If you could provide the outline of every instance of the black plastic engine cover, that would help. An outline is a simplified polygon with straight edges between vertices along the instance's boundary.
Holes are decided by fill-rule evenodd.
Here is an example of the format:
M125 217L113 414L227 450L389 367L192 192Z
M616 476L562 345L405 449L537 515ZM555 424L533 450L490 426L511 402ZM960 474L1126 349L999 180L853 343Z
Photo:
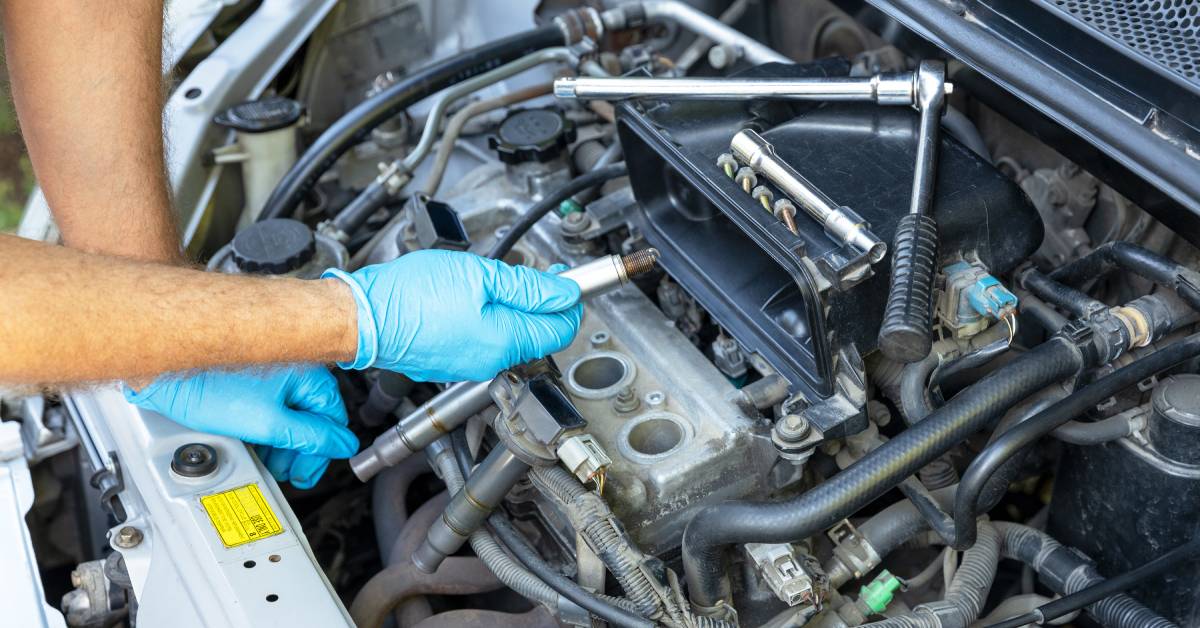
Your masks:
M898 220L907 212L914 166L918 113L911 108L852 103L661 101L647 99L627 102L618 108L619 131L638 208L630 219L662 254L661 265L749 351L761 353L811 404L835 394L835 355L852 344L850 357L873 352L887 291L890 256L871 270L854 251L831 240L816 222L801 211L797 218L799 237L792 234L715 164L737 130L753 127L776 147L777 154L838 203L852 208L869 223L874 233L890 245ZM996 274L1006 272L1035 251L1042 239L1042 222L1022 191L990 164L942 132L934 211L939 224L943 262L973 253ZM845 76L849 70L845 60L825 60L805 65L769 64L750 69L748 76Z

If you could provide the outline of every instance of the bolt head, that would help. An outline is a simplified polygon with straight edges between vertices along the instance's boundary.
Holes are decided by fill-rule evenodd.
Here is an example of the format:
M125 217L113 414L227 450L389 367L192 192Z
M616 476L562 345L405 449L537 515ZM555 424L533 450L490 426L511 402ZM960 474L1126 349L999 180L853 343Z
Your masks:
M126 549L132 548L138 546L144 538L144 536L141 530L132 526L125 526L120 528L115 536L114 541L115 545L121 548Z
M180 476L191 478L197 478L206 476L214 472L218 466L219 458L216 449L209 445L201 443L188 443L176 449L171 462L171 470Z
M782 440L794 442L802 440L807 437L811 429L809 422L805 417L797 414L790 414L782 418L778 423L776 427L776 431Z

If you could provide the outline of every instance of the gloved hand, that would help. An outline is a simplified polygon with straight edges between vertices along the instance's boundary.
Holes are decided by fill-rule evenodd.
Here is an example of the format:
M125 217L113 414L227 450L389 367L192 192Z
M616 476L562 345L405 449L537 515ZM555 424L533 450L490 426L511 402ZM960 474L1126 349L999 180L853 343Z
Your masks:
M164 375L139 391L124 386L125 397L131 404L157 412L193 430L233 437L256 445L261 460L279 482L288 480L298 488L312 488L325 470L331 458L348 458L358 451L358 439L346 428L348 416L334 377L326 368L314 364L235 371L205 371L189 376Z
M358 340L356 360L338 366L359 369L374 367L398 371L417 381L485 381L504 369L566 348L576 334L583 313L577 283L523 266L514 266L468 253L435 250L411 252L392 262L365 267L351 274L333 268L324 274L348 282L357 302Z

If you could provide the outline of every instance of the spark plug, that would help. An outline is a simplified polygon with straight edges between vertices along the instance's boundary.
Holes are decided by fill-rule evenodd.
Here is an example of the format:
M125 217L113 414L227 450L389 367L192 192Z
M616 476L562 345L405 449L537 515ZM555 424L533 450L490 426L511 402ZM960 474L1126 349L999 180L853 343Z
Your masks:
M436 439L460 426L470 417L488 408L493 403L488 391L489 382L461 382L451 386L418 408L380 436L368 447L350 459L350 466L356 477L365 482L386 468L398 464L414 453L421 451ZM573 280L580 286L582 300L619 287L629 282L632 278L652 270L660 254L653 247L626 255L608 255L564 271L560 276Z

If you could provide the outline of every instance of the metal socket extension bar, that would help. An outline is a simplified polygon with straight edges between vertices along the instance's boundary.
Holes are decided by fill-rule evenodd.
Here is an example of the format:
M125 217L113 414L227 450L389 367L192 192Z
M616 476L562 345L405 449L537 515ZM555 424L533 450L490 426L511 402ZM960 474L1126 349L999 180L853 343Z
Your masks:
M873 102L882 105L903 105L914 106L918 104L918 72L878 74L870 77L800 78L784 79L752 78L647 78L639 77L617 78L561 78L554 81L554 95L560 98L615 100L635 98L653 98L679 100L737 100L758 99ZM952 93L953 85L945 82L943 89L946 95Z
M350 467L357 477L365 482L386 468L398 464L411 455L422 450L437 439L458 427L470 417L486 409L493 402L488 392L489 382L461 382L452 385L428 401L378 437L365 449L350 459ZM659 256L657 249L649 248L626 255L607 255L564 271L559 276L573 280L580 286L581 296L584 300L622 286L635 277L652 269Z
M837 242L849 244L866 253L871 263L877 263L885 257L887 245L870 231L863 220L846 207L838 205L788 164L777 157L773 146L755 131L745 128L734 135L730 143L731 151L735 157L766 178L801 205L809 215L822 225L826 233Z

